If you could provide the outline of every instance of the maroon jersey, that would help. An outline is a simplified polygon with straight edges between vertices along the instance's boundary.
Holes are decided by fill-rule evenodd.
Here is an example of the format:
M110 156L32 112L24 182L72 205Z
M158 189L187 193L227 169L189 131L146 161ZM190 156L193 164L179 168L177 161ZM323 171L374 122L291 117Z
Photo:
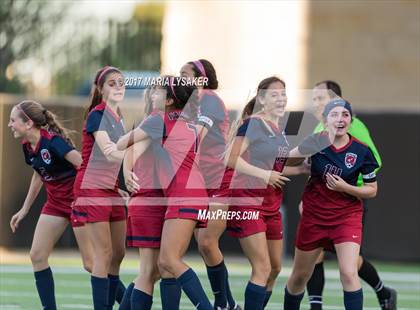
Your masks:
M173 111L166 113L158 111L153 111L149 117L140 125L141 129L145 131L152 140L152 147L155 158L155 165L159 181L166 197L177 197L176 204L190 204L192 197L206 197L204 180L199 169L197 154L199 139L196 126L186 121L181 117L182 111ZM172 204L170 200L168 203Z
M226 168L223 159L226 148L226 144L229 127L229 117L224 103L218 95L213 90L203 90L200 92L199 105L199 111L197 119L197 124L205 127L209 130L200 145L200 158L199 162L202 173L206 183L207 189L215 189L220 187Z
M121 164L120 162L109 162L96 143L93 134L97 131L105 131L112 142L116 143L120 137L124 134L124 127L121 118L108 108L105 103L101 103L93 109L89 113L83 127L82 146L82 157L83 161L76 178L77 190L87 190L91 189L104 190L117 190L118 184L118 175ZM88 190L85 194L94 193Z

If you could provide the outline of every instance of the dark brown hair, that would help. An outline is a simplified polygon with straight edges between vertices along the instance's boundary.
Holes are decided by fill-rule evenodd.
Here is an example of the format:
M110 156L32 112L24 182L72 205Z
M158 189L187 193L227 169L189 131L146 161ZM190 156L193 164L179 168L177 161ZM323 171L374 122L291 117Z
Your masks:
M218 82L216 72L214 67L211 62L205 59L199 59L198 62L200 62L205 72L201 72L200 68L197 66L196 61L191 61L187 63L191 65L192 65L195 77L199 77L204 76L208 78L208 82L202 87L205 89L212 89L214 90L218 88Z
M258 98L262 90L267 90L270 86L272 84L276 82L280 82L285 88L287 86L286 85L284 81L279 78L275 76L271 76L262 80L259 84L257 88L257 93L245 106L243 110L241 115L241 119L243 120L249 117L253 114L262 110L262 106Z
M116 72L122 74L120 70L117 68L109 66L105 66L99 70L98 71L95 76L94 82L91 89L91 95L90 104L88 108L86 109L84 117L86 118L90 111L92 110L98 105L102 102L102 95L100 90L101 90L108 75L109 75Z

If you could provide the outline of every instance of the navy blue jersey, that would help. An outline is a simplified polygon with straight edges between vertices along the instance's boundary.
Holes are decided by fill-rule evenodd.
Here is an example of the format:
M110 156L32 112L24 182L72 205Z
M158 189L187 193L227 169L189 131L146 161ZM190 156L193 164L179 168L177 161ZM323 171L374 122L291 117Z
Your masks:
M344 219L351 217L359 217L362 211L362 207L361 200L355 197L342 192L334 191L327 188L326 183L326 174L328 173L339 176L350 185L356 186L359 173L363 176L364 183L375 182L376 178L375 169L379 166L372 152L367 146L350 135L349 142L344 146L338 149L329 142L328 134L326 131L308 136L298 147L300 154L311 154L311 176L305 188L303 196L303 210L305 216L317 223L324 225L337 225Z
M29 142L25 140L22 142L23 150L25 158L25 162L33 168L41 177L43 182L53 182L63 180L75 176L76 171L72 164L65 159L65 155L74 149L64 138L56 134L47 131L43 129L40 130L41 137L34 151Z
M356 186L359 173L363 176L363 181L366 183L376 181L375 169L379 166L371 150L364 144L351 136L348 144L339 149L336 148L329 142L328 133L324 131L318 134L314 134L306 138L298 147L300 153L304 155L314 154L311 157L311 175L312 177L325 179L326 174L329 173L340 176L348 183Z

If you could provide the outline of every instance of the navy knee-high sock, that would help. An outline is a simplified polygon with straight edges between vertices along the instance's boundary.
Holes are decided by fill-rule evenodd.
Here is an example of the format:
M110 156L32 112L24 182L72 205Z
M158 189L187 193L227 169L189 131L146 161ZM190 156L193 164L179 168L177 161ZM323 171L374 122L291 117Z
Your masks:
M51 269L49 267L43 270L34 272L34 274L37 290L44 310L49 310L56 309L55 295L54 290L54 281Z
M223 261L221 263L215 266L206 266L208 276L214 296L215 297L214 308L218 307L225 308L227 307L226 284L226 268Z
M229 282L228 270L227 270L226 266L223 260L223 266L225 270L225 277L226 285L225 283L226 290L226 294L228 303L230 307L230 309L234 309L234 308L236 305L236 303L231 292Z
M358 289L360 290L350 292L346 291L344 291L344 301L345 309L348 310L362 310L363 308L363 293L362 289Z
M210 302L206 295L202 286L197 276L194 271L190 268L177 278L177 282L193 304L198 310L214 310Z
M133 282L129 284L125 290L124 295L120 303L119 310L131 310L131 295L134 287L134 283Z
M322 299L323 291L325 283L324 269L323 262L322 262L315 265L313 273L307 284L307 291L311 310L322 310Z
M92 276L91 277L91 281L92 291L94 310L103 310L107 308L108 300L109 283L109 279L107 278L103 278Z
M178 310L179 308L180 301L181 295L181 288L178 284L175 278L162 278L160 282L160 292L161 296L162 310Z
M265 297L264 301L263 308L265 308L269 301L271 297L272 293L272 291L266 291Z
M302 293L298 295L293 295L289 293L287 287L285 287L284 304L283 309L286 310L299 310L301 301L303 299L304 293Z
M247 310L261 310L263 309L264 301L266 294L266 290L265 286L256 285L256 284L249 282L248 283L245 292L245 302L244 309Z
M121 304L122 301L125 293L126 288L121 280L119 280L116 291L116 295L115 300L119 303L117 304Z
M108 309L112 309L115 302L116 296L116 292L118 287L120 283L120 280L119 275L114 275L108 274L109 283L108 296L108 301L107 303Z
M135 288L134 288L132 292L131 299L131 309L151 310L152 305L153 301L153 296L149 295L146 293L142 291Z

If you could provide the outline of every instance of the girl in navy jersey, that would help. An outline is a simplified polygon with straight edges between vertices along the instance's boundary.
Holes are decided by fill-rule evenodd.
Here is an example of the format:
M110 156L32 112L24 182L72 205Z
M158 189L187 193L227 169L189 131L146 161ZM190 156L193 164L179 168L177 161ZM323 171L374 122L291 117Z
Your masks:
M75 201L73 215L76 220L82 223L86 223L87 232L93 245L94 257L91 280L94 309L111 309L115 301L117 287L119 286L119 268L125 252L126 213L123 200L118 191L118 176L124 153L116 149L115 143L125 133L119 106L124 97L125 90L123 77L119 69L107 66L97 72L92 90L91 103L86 113L86 120L83 127L82 148L82 164L77 174L74 186Z
M26 100L13 107L8 125L11 129L15 138L21 138L26 163L35 169L25 201L20 211L13 216L10 223L12 231L16 231L20 223L28 213L42 186L45 185L47 192L47 200L42 209L35 231L30 253L38 292L42 305L44 309L56 309L54 290L54 282L52 273L48 263L49 256L53 249L55 244L63 233L69 222L71 213L71 205L73 201L73 185L76 173L76 168L80 166L82 161L80 154L74 149L74 145L69 137L68 132L56 119L54 114L35 101ZM82 256L85 268L90 270L92 255L85 232L85 228L77 223L72 223L74 231Z
M181 69L180 76L190 79L203 77L203 85L197 85L199 92L199 111L197 121L197 125L202 141L200 145L200 169L204 178L210 201L209 211L228 210L226 199L230 194L229 188L232 170L226 168L223 158L226 148L226 142L229 129L229 117L223 101L214 91L218 88L218 82L216 72L213 66L208 60L202 59L186 63ZM234 300L231 293L228 280L228 272L224 263L223 255L219 247L219 240L226 227L226 219L219 218L209 221L207 227L197 231L196 236L198 247L206 265L209 280L215 297L214 308L226 309L229 304L230 309L241 309Z
M318 257L323 249L334 247L336 251L339 265L340 276L344 291L344 304L346 310L361 310L363 306L363 295L361 286L358 276L358 259L362 234L362 216L363 212L361 199L373 198L376 194L377 188L375 169L379 166L373 154L367 146L347 133L353 116L351 106L346 100L338 99L330 102L326 105L323 113L324 127L328 130L309 136L295 149L291 151L290 158L311 157L311 176L305 188L303 196L303 210L297 234L293 271L288 280L285 290L284 309L291 310L299 309L305 286L311 275ZM360 173L363 177L364 185L357 187L357 179Z
M158 264L160 274L162 278L161 289L162 304L164 309L176 309L179 305L179 286L185 292L197 309L213 309L194 271L185 264L182 259L187 249L195 228L206 226L206 220L200 220L198 214L208 208L208 201L203 178L199 170L196 155L200 139L198 135L196 126L189 121L195 118L197 100L195 87L177 85L172 77L164 77L169 83L157 87L152 96L154 110L144 121L140 126L119 140L118 146L121 150L134 143L147 141L152 149L155 157L154 167L156 175L165 197L166 211L161 235L159 259L154 262ZM147 298L148 310L151 306L152 296L147 292L135 289L132 294L132 301L136 300L138 304L144 304ZM151 169L148 165L147 169Z
M268 302L274 285L281 268L282 238L282 219L279 211L282 202L283 194L281 187L288 180L282 173L289 150L289 146L282 129L280 119L284 115L287 102L285 83L277 77L270 77L261 81L257 90L257 94L246 106L242 114L242 124L236 132L228 159L228 165L236 170L232 182L232 196L237 201L232 201L230 211L240 212L242 215L246 212L258 212L258 219L248 219L236 218L228 222L228 231L233 236L239 238L240 244L252 267L252 274L245 291L245 310L258 309L263 309Z

